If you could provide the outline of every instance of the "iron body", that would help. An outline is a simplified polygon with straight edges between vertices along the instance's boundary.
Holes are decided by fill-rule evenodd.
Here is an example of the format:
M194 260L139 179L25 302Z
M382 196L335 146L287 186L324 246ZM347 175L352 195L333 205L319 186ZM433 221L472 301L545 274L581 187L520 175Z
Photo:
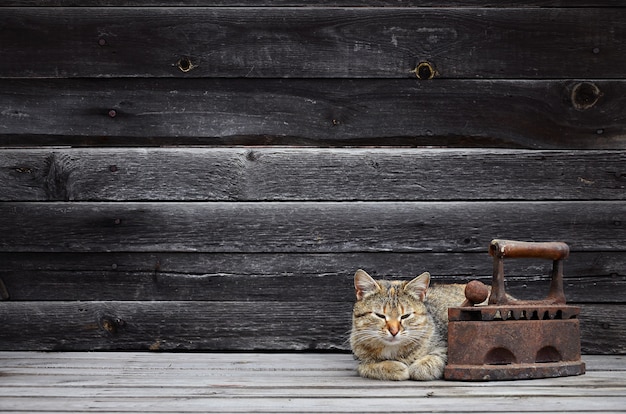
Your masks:
M569 254L569 247L564 243L555 242L545 243L536 243L501 240L492 240L489 251L494 258L494 271L490 295L486 286L474 283L466 291L467 300L462 306L449 309L448 341L448 364L445 369L444 378L449 380L480 381L525 379L555 377L585 374L585 364L581 361L580 346L579 307L566 305L563 289L563 261ZM526 301L514 300L505 293L503 262L504 257L514 258L525 257L549 259L553 260L550 289L546 299ZM484 301L488 294L489 298L487 305L480 306L475 304Z

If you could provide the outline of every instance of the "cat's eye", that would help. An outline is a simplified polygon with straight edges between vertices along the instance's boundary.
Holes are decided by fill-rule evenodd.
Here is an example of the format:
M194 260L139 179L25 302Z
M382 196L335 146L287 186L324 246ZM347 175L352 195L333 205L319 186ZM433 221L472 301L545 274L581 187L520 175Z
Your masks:
M412 313L407 313L409 314L405 314L401 316L401 319L404 320L410 317L411 315L412 317Z
M378 313L374 313L375 316L381 319L386 319L386 316L384 314Z

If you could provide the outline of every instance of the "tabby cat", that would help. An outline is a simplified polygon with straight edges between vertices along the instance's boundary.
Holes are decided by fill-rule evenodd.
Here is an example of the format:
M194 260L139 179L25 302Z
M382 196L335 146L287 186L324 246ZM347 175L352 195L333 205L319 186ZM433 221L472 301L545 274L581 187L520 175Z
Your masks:
M353 320L350 343L354 356L359 359L358 373L362 377L385 380L430 380L442 378L447 356L447 309L451 306L459 306L465 300L464 291L465 285L459 284L429 286L430 274L426 272L410 281L397 281L375 280L364 271L359 269L354 276L356 299L353 311Z

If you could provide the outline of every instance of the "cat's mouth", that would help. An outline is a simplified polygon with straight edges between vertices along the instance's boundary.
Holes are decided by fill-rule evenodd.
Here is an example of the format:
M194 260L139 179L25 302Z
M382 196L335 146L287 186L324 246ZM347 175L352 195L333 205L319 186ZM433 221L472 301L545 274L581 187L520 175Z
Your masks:
M395 336L389 334L383 338L383 341L389 344L394 345L398 345L402 343L400 342L403 342L402 338L397 335Z

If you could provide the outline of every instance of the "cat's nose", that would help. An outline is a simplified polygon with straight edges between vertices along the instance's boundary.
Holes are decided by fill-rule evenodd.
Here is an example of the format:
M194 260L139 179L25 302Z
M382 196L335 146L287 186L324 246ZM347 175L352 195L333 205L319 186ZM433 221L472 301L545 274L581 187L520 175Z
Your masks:
M399 326L393 325L388 325L388 327L387 327L390 334L395 337L398 334L399 330Z

